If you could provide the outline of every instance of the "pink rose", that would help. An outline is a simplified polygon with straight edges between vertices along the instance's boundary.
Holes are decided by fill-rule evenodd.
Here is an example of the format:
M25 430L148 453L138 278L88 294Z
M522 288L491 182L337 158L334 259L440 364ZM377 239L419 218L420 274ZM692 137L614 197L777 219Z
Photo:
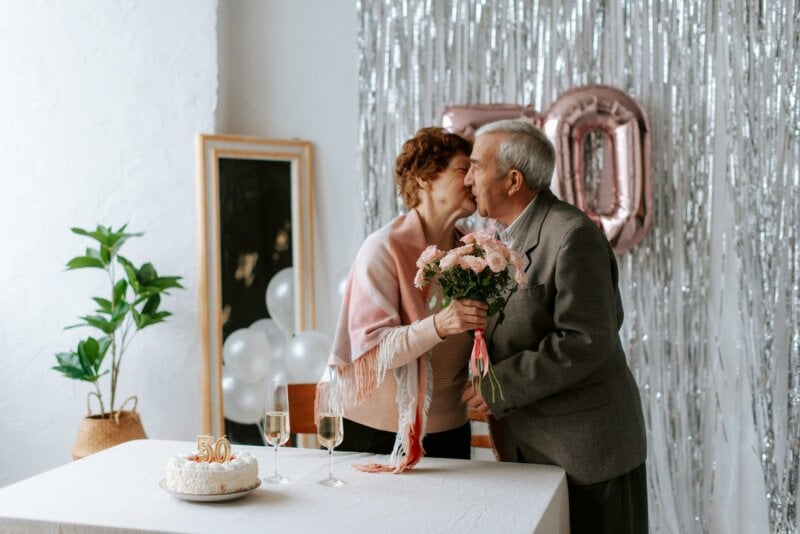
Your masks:
M467 244L450 250L448 254L455 254L461 256L471 254L475 249L474 244Z
M482 247L487 255L492 254L496 254L500 255L505 259L507 258L508 248L503 244L494 240L488 241L483 244Z
M491 233L484 230L479 231L471 233L466 235L460 240L465 243L475 243L483 248L484 243L495 241Z
M482 232L479 237L478 242L483 245L496 244L503 246L506 246L495 238L494 235L488 232Z
M486 262L493 273L497 273L501 272L506 268L507 264L506 260L503 255L494 251L490 251L486 256Z
M460 266L466 269L469 269L476 273L480 273L486 268L487 264L486 260L484 258L468 255L461 257L461 261L459 263Z
M466 244L470 244L475 242L476 240L476 234L474 233L471 233L464 235L461 239L462 242Z
M414 280L414 286L418 288L418 289L422 289L424 287L425 283L425 273L424 271L421 267L417 272L415 277Z
M420 268L433 261L441 259L443 256L445 254L434 245L430 245L422 252L416 263L416 267Z
M459 263L460 255L456 253L456 248L447 253L440 262L439 266L442 271L448 270Z

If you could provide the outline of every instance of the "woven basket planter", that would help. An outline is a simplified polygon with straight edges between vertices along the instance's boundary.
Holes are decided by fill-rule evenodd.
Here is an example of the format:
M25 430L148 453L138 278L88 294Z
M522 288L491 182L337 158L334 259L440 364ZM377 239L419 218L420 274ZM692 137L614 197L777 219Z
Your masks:
M82 419L79 425L78 434L72 452L73 459L77 460L91 454L127 441L147 438L141 422L140 417L134 406L134 410L126 411L117 411L112 414L107 413L100 415L90 415Z

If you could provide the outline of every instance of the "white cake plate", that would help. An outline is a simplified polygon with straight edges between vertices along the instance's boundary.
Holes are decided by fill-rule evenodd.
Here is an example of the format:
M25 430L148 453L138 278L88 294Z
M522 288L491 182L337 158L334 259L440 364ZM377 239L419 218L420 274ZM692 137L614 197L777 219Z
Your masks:
M169 489L166 485L166 480L162 479L159 483L159 486L168 493L177 498L183 500L197 502L216 502L232 500L240 498L249 494L256 490L261 484L261 480L259 479L257 484L253 487L249 489L233 493L217 494L192 494L176 492Z

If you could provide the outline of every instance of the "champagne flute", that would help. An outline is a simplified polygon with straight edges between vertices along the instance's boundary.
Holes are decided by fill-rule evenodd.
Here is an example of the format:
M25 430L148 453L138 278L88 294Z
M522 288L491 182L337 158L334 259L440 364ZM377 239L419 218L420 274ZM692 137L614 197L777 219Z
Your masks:
M265 482L276 484L284 484L290 481L278 473L277 462L278 448L287 442L290 434L289 416L288 387L284 379L276 379L269 382L267 388L265 421L263 432L266 443L274 447L274 474L266 478Z
M318 483L325 486L340 486L346 484L342 480L335 478L332 473L332 450L341 443L343 438L343 427L341 398L335 382L323 382L318 385L319 411L317 425L317 433L320 443L328 449L329 471L327 478L319 481Z

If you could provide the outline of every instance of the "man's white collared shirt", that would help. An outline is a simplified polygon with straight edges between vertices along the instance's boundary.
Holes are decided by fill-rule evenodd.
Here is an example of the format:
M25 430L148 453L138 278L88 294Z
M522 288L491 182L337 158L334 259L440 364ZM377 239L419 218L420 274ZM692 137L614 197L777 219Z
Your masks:
M498 221L496 223L499 239L505 243L510 248L520 253L524 252L517 249L517 244L524 242L524 229L528 227L528 222L533 212L533 207L537 197L534 197L516 218L507 227Z

